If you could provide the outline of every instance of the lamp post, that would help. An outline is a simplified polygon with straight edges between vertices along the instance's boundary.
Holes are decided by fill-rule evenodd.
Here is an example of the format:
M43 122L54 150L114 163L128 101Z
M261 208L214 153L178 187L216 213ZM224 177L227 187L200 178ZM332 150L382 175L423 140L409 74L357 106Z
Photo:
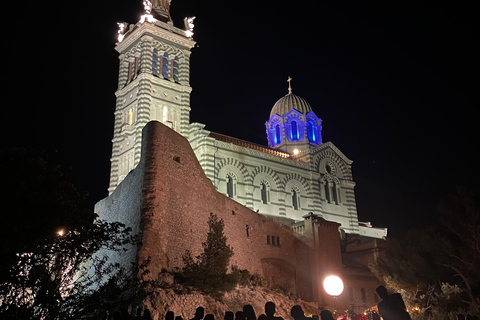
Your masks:
M324 288L327 293L328 294L334 298L334 311L336 314L336 300L338 296L342 293L344 289L344 285L343 282L340 277L332 275L331 276L327 276L324 280L323 284Z

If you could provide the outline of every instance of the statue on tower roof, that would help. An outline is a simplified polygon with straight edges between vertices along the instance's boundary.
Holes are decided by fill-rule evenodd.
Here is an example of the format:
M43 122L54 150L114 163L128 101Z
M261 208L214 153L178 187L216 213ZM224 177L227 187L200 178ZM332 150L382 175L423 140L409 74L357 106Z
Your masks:
M170 14L170 6L171 0L153 0L153 7L152 5L153 10L153 14L155 18L164 22L172 22L172 20Z

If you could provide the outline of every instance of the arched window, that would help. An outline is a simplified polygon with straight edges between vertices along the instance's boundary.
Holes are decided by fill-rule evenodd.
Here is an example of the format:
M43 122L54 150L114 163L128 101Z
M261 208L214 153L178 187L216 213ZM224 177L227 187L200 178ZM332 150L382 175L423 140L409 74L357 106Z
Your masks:
M294 188L293 190L292 188L292 205L295 210L299 210L300 206L300 199L299 195L300 195L298 190Z
M331 201L330 196L329 183L327 182L325 182L324 187L325 193L325 197L328 203L332 202Z
M133 123L133 113L132 109L129 109L128 114L128 125L132 125Z
M167 56L166 52L162 57L162 67L161 65L162 70L162 74L164 79L170 79L169 64L168 54Z
M337 191L338 191L336 187L336 185L334 182L332 185L333 200L336 205L338 205L339 201Z
M165 123L168 121L168 109L165 105L163 108L163 111L162 122Z
M234 182L232 177L230 176L228 176L227 179L227 196L231 198L233 198L234 194Z
M152 74L156 76L159 76L159 58L158 53L156 49L154 49L152 53Z
M298 140L299 138L298 133L297 122L295 121L291 121L291 140L294 141Z
M172 62L172 68L173 80L177 83L179 83L179 66L178 61L174 58Z
M262 182L260 185L261 196L261 200L263 204L268 204L269 199L269 195L268 184L266 182Z
M318 143L318 138L316 134L316 125L313 119L309 119L307 122L307 135L310 142L314 143Z
M280 125L281 124L277 124L275 127L275 144L277 144L281 143L282 139L282 131Z

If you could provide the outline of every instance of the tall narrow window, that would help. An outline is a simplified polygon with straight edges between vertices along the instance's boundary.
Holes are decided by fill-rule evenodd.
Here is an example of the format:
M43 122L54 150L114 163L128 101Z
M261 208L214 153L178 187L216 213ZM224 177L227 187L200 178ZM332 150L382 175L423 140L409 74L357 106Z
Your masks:
M310 118L307 123L307 134L309 141L313 143L317 143L317 138L315 130L316 130L316 126L314 120Z
M281 143L282 139L282 131L280 125L281 124L277 124L275 127L275 144L277 144Z
M234 185L233 178L230 176L228 176L227 179L227 196L231 198L233 198L234 194Z
M162 122L165 123L167 122L168 118L168 109L165 105L163 108Z
M128 125L132 125L133 123L133 114L132 109L129 109L128 116Z
M135 57L134 74L134 78L136 78L138 76L139 72L139 57Z
M366 303L367 301L366 292L365 288L361 288L361 296L362 302Z
M155 50L153 50L152 55L152 74L156 76L159 76L159 61L158 52Z
M170 79L169 68L169 61L167 53L162 56L162 74L165 80L166 79Z
M328 203L330 203L331 202L329 188L328 182L327 181L324 185L325 195L325 197Z
M127 84L131 81L133 76L132 73L132 62L129 62L128 67L128 71Z
M334 182L332 190L333 194L333 201L334 201L337 206L339 202L338 198L338 195L337 191L338 191L336 187L336 185Z
M299 202L298 191L294 189L292 191L292 204L294 209L297 210L299 209Z
M262 182L260 186L261 190L261 199L263 204L267 204L268 202L268 188L266 184L267 183Z
M267 244L270 244L270 237L271 236L267 235Z
M176 83L179 83L179 65L177 60L175 59L173 59L172 64L172 70L173 78Z
M295 141L298 140L298 132L297 125L296 121L292 121L291 124L291 140Z

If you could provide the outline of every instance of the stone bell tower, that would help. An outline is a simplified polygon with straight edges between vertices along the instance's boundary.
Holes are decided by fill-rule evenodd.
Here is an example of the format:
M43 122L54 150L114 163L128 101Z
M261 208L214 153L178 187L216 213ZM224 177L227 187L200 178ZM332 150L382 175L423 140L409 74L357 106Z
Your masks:
M143 127L151 120L160 121L181 134L185 134L189 124L190 104L189 64L190 50L195 43L192 39L193 19L189 19L188 30L184 30L174 27L170 17L169 9L171 0L155 0L153 4L147 0L144 1L145 13L136 24L119 23L118 39L115 50L119 52L119 65L118 88L116 92L116 104L109 191L111 194L129 172L136 167L140 159L142 132Z

